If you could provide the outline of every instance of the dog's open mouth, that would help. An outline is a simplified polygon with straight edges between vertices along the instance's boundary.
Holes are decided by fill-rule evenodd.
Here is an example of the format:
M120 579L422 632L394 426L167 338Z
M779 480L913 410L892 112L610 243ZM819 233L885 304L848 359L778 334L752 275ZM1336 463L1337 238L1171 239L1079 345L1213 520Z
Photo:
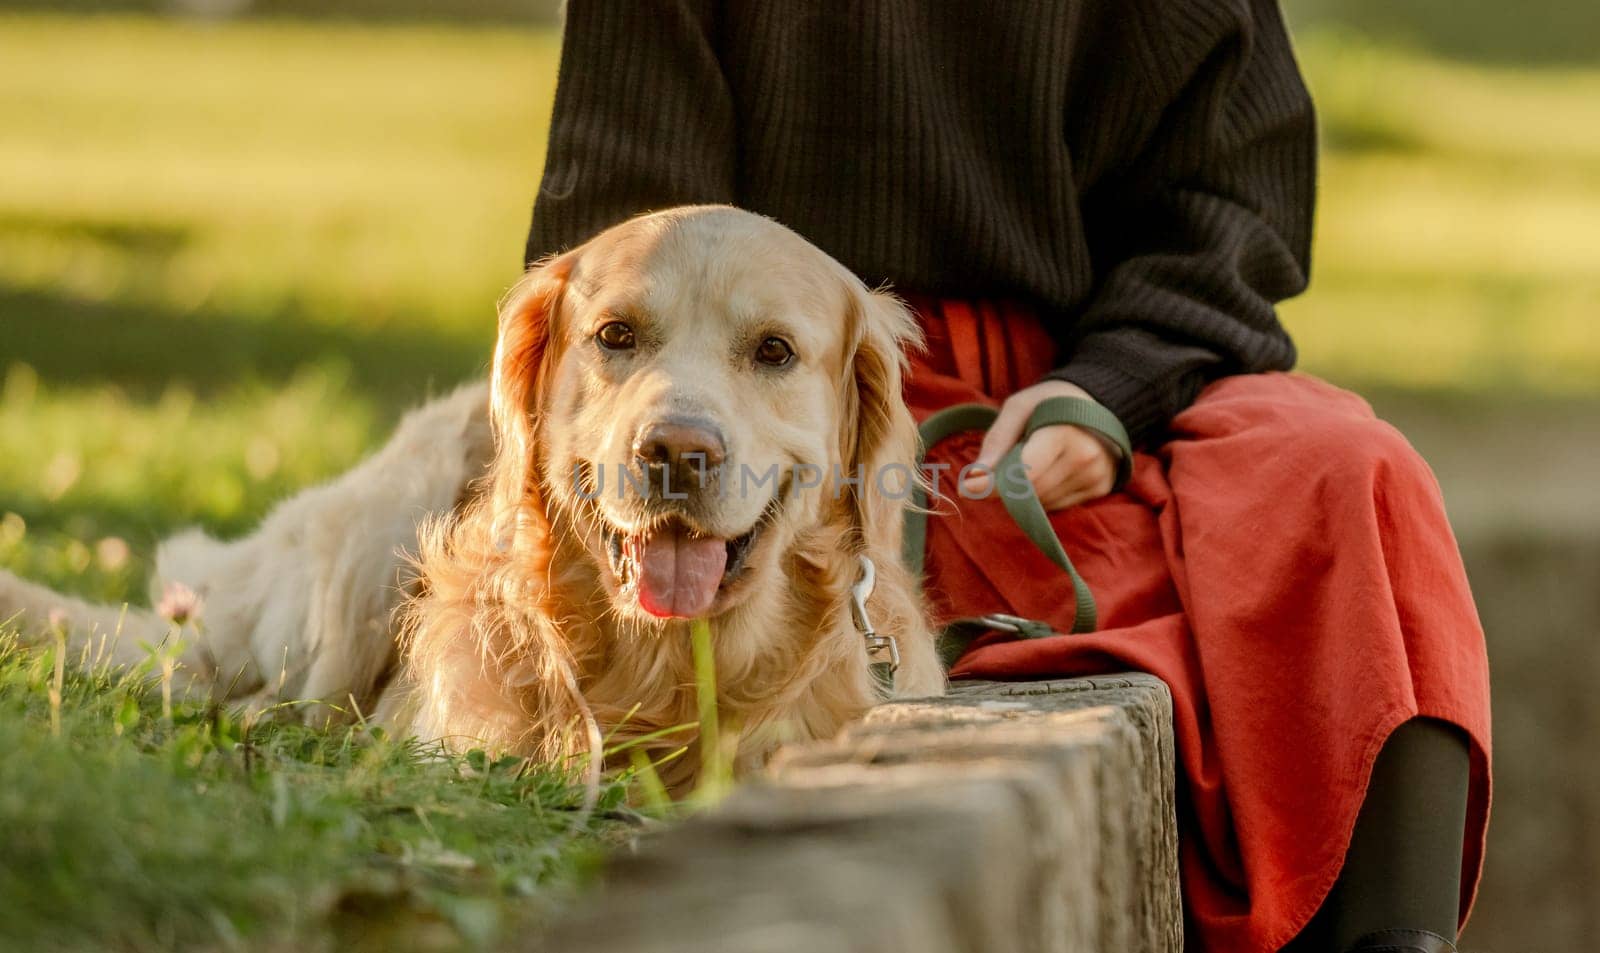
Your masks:
M769 520L770 510L746 533L729 539L704 534L675 518L631 534L607 525L604 531L610 565L622 592L635 594L641 609L657 618L696 618L708 614L719 595L733 585L747 565L756 542Z

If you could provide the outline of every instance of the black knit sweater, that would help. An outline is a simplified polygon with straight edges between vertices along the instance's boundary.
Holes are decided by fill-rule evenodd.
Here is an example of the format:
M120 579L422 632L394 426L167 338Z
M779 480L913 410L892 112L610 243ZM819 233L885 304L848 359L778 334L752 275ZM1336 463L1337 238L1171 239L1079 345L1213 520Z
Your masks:
M1272 306L1306 286L1315 173L1315 119L1274 0L570 0L545 172L526 250L528 261L576 244L634 213L685 203L729 203L772 216L834 256L870 283L931 295L1020 299L1038 307L1061 343L1065 364L1049 376L1077 382L1118 415L1137 439L1149 443L1209 380L1227 374L1289 368L1296 353Z

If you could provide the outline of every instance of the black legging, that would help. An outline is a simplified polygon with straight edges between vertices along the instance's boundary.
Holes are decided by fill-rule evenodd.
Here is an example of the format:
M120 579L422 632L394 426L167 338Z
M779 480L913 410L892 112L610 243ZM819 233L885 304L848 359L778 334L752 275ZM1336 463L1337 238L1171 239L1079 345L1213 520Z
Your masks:
M1327 899L1306 929L1286 948L1286 953L1343 953L1366 934L1389 929L1423 929L1452 940L1456 939L1464 832L1469 780L1469 752L1464 734L1452 725L1419 717L1399 726L1379 753L1365 801L1359 813L1344 866Z

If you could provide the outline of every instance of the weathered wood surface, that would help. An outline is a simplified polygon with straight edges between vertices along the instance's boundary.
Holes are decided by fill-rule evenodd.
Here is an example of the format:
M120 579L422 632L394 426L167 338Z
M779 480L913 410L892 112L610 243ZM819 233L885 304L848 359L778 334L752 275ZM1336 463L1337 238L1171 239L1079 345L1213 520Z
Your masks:
M552 953L812 953L835 950L862 953L1165 953L1181 949L1170 695L1156 678L1128 675L1025 683L961 683L945 698L887 704L831 742L785 749L762 779L742 787L717 810L680 825L612 864L604 883L535 944Z

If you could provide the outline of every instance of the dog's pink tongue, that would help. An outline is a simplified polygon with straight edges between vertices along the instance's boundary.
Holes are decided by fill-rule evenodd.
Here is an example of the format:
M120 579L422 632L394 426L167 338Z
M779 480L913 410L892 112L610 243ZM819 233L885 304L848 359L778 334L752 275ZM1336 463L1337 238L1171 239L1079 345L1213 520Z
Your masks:
M703 616L709 611L723 577L727 555L725 541L712 537L692 537L678 528L667 527L648 535L632 537L628 541L637 561L638 598L643 609L654 616L691 618Z

